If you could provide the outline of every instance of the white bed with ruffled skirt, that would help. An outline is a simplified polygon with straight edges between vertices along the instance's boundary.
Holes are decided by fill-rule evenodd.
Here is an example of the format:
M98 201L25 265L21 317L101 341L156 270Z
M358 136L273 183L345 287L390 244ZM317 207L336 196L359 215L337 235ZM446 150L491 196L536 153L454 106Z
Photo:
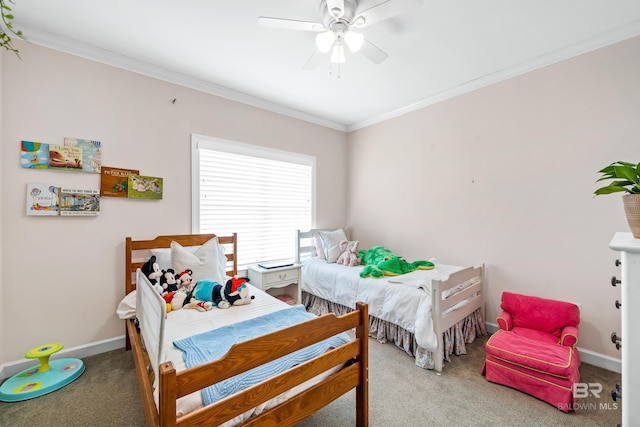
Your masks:
M483 292L484 266L453 266L436 263L432 270L418 270L398 276L387 276L380 278L360 277L363 266L347 266L330 262L315 256L314 231L298 232L296 260L302 264L301 277L302 301L309 311L317 314L332 313L339 315L353 310L357 301L368 303L369 309L369 335L382 343L391 342L415 358L416 366L441 371L445 360L450 362L450 355L466 354L466 344L474 341L477 336L486 335L484 320L484 296Z

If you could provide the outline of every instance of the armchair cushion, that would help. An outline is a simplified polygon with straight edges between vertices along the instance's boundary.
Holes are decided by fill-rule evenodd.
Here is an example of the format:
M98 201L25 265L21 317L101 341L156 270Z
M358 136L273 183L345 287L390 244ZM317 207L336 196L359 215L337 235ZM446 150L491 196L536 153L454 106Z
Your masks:
M558 345L558 338L552 334L542 331L534 329L519 327L514 327L511 332L516 336L523 337L528 339L537 341L541 344Z
M574 348L554 344L548 345L542 345L539 341L505 331L500 330L491 336L486 345L487 353L494 358L519 366L527 367L529 370L552 375L561 378L568 378L573 372L576 362L579 364L579 359L574 352Z
M580 321L579 308L574 304L562 301L547 299L543 298L512 293L508 292L504 292L502 296L502 301L501 308L512 315L513 319L513 327L520 327L534 329L549 333L560 339L564 326L572 326L577 327Z

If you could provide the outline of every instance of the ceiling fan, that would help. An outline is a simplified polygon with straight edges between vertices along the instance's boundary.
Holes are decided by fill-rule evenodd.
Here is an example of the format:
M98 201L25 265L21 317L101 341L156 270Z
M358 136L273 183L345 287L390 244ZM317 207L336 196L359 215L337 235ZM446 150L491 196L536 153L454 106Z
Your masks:
M339 64L346 62L345 51L345 45L353 53L360 52L374 63L379 64L387 58L388 54L364 38L364 34L352 30L363 28L406 12L421 5L423 0L386 0L364 10L359 10L359 0L321 0L319 7L322 22L311 22L282 18L259 16L258 20L259 24L265 27L317 32L316 39L317 50L307 62L304 68L313 68L317 61L318 53L330 53L330 63Z

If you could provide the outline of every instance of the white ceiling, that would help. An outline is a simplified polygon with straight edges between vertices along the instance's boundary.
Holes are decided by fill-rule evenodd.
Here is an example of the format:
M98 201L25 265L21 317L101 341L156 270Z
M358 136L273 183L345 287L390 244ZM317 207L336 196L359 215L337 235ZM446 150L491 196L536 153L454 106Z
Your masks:
M347 54L347 62L338 69L330 67L328 56L312 71L302 67L315 50L314 32L266 28L258 25L258 16L280 17L320 23L319 0L83 0L13 0L14 28L21 29L31 42L61 50L341 130L353 130L513 76L545 66L640 34L640 0L424 0L422 6L405 14L376 23L361 30L367 39L390 55L385 61L376 65L360 54ZM360 0L359 11L384 0Z

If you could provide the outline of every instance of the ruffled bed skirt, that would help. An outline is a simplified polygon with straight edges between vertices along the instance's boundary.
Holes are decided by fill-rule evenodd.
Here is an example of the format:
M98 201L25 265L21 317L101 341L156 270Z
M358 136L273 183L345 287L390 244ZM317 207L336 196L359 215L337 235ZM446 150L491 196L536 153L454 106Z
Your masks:
M435 369L434 353L417 345L414 334L394 324L369 315L369 335L381 343L391 342L411 356L415 358L415 365L425 369ZM487 334L480 309L478 309L443 333L444 350L443 359L449 363L451 354L459 355L466 354L466 348L465 344L473 342L477 336L483 336ZM302 302L308 311L317 314L334 313L339 316L354 310L348 307L332 302L302 291Z

